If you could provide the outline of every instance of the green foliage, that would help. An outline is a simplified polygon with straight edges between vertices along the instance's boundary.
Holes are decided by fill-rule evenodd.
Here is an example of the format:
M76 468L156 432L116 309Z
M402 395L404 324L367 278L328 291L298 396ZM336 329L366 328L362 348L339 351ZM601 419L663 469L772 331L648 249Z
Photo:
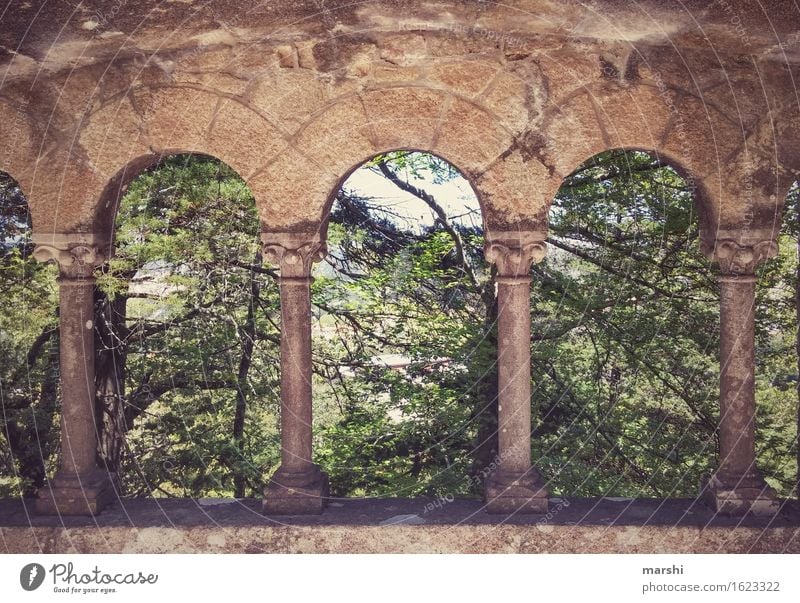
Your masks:
M566 179L551 208L548 259L532 268L532 457L555 493L565 495L694 496L701 476L716 467L718 399L718 292L713 270L697 248L698 224L693 192L675 171L646 153L613 151L597 155ZM112 466L116 461L127 494L165 496L255 496L279 462L279 299L274 270L261 265L258 216L246 185L231 169L205 156L169 157L131 182L116 219L116 256L98 275L98 400L105 410L100 451ZM481 222L448 214L430 191L461 176L438 156L396 151L376 158L365 166L428 204L433 220L409 225L389 206L346 187L338 193L329 226L329 258L316 269L313 290L314 451L337 496L480 496L484 469L496 460L496 301L491 269L484 260ZM58 452L57 323L55 269L32 262L25 200L13 181L0 178L1 285L6 305L0 319L0 394L5 428L0 457L0 495L32 494L54 468ZM789 196L779 255L760 272L757 313L758 464L781 494L789 494L796 478L797 358L795 351L799 190ZM464 213L474 218L480 211L475 200L466 200Z
M481 296L491 283L485 270L474 283L468 279L464 265L482 262L482 234L458 224L449 225L470 241L468 258L458 257L453 236L439 223L405 230L387 208L342 190L330 218L331 275L318 280L314 290L314 304L325 312L324 327L314 341L320 379L315 395L318 401L330 400L330 421L322 420L316 458L329 473L334 494L345 496L398 496L478 493L468 479L473 461L471 456L478 429L474 414L480 405L471 370L464 364L486 325ZM458 174L436 157L417 153L395 153L376 158L372 165L384 160L396 174L402 171L416 178L444 182ZM472 370L480 369L477 362L472 362ZM494 358L481 358L493 364Z
M97 283L110 297L127 297L127 318L119 333L125 346L129 425L127 441L130 452L125 455L122 473L127 491L137 493L157 492L190 496L231 493L233 475L244 475L249 495L257 495L265 472L275 468L279 447L276 439L278 398L277 354L279 301L275 280L260 265L259 223L252 197L244 182L231 169L208 157L172 157L134 179L119 209L115 258ZM242 443L231 434L239 388L248 399ZM247 340L254 345L244 380L238 377ZM250 307L255 323L248 329L247 322Z
M534 441L545 474L555 475L556 492L577 495L604 494L651 496L694 495L702 474L714 466L717 359L717 294L707 260L699 254L692 193L676 172L645 153L614 151L598 155L565 180L551 211L549 258L534 270L533 332L543 334L532 350L536 386L534 401L540 420Z
M33 493L44 481L45 473L55 465L58 446L58 409L56 401L58 361L58 349L55 281L52 267L39 264L31 259L30 221L24 196L15 181L0 173L0 289L3 295L3 310L0 314L0 402L2 409L3 428L0 437L0 496L14 496Z

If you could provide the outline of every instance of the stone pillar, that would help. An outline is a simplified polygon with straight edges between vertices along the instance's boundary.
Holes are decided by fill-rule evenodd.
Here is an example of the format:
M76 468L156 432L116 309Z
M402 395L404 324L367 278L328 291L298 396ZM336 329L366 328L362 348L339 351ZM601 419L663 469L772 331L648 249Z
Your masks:
M713 475L704 480L701 490L702 499L715 511L727 515L742 515L748 512L761 515L771 515L777 512L778 506L774 492L766 483L755 465L755 363L754 344L755 268L758 263L778 252L775 243L768 241L751 245L741 245L729 238L717 242L711 258L719 264L720 306L720 373L719 466Z
M546 254L545 233L528 231L493 233L486 240L486 259L496 265L497 274L496 281L498 301L498 455L495 469L485 483L485 500L488 513L546 513L548 508L548 492L541 477L531 463L531 390L530 345L531 341L530 308L530 269L532 262L540 262Z
M328 478L312 460L311 310L310 291L312 264L325 257L326 250L325 243L316 235L303 235L291 233L262 233L265 257L280 269L281 325L281 436L282 452L281 465L265 488L263 507L264 513L289 515L322 513L328 494Z
M94 324L94 270L109 257L109 244L92 234L56 234L44 236L34 236L35 247L34 256L38 261L55 261L59 267L59 309L61 408L61 443L60 466L54 478L39 491L36 507L38 513L53 515L89 515L97 513L116 497L112 484L114 477L97 465L97 428L95 422Z

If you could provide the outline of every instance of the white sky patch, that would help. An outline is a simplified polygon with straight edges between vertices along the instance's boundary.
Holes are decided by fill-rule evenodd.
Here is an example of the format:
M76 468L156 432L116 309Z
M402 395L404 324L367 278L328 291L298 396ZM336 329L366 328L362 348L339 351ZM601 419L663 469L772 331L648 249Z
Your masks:
M396 220L403 221L408 228L418 231L434 223L434 213L425 203L409 193L403 191L379 173L372 171L367 167L361 167L352 174L342 187L347 191L372 200L377 205L382 205L397 215ZM460 175L444 183L436 184L428 172L423 171L424 178L416 179L410 173L400 172L401 178L432 195L452 220L467 226L482 226L482 221L479 203L469 182Z

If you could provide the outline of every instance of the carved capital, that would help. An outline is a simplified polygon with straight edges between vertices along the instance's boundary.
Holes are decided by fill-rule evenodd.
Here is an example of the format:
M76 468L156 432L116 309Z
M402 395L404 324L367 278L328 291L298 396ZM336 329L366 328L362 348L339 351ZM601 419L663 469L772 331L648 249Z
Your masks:
M264 255L267 261L279 268L281 278L296 279L309 278L313 264L323 259L327 253L326 243L321 239L319 234L262 232L262 238Z
M712 260L718 264L722 274L727 276L752 275L757 265L764 261L777 255L779 246L771 239L750 244L741 244L732 239L718 239L709 254Z
M33 240L35 247L33 255L36 260L42 262L52 261L58 264L61 277L71 279L86 279L91 277L95 269L100 266L111 257L111 246L107 239L91 233L55 233L46 235L33 234Z
M488 233L485 244L485 256L488 261L496 265L499 277L512 278L528 277L532 263L538 263L545 257L546 253L545 233L540 231L510 231Z

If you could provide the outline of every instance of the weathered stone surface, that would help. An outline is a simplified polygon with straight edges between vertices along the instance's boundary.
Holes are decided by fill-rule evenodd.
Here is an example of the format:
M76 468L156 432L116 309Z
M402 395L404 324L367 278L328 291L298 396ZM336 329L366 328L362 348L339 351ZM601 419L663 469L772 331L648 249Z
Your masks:
M569 98L563 100L561 104L549 108L545 121L545 130L543 154L547 159L548 164L553 166L556 173L565 178L582 163L597 153L609 147L603 139L602 132L598 119L597 110L588 91L582 91Z
M434 150L453 163L466 174L476 175L482 173L491 163L513 144L513 135L477 104L454 97L450 100L439 128Z
M317 515L323 512L328 501L329 491L328 476L316 466L316 471L306 472L301 479L301 484L287 483L286 474L279 469L264 489L264 498L262 508L263 513L268 516L278 516Z
M389 84L408 83L420 80L422 77L422 69L418 66L407 67L390 64L375 64L372 69L372 79L374 84Z
M773 170L770 160L755 153L749 146L727 160L725 169L719 168L700 180L711 192L710 196L712 215L717 221L712 228L739 229L745 232L762 227L774 227L782 220L779 213L780 203L777 192L786 190ZM734 173L738 177L730 177Z
M52 480L39 491L35 508L37 514L56 516L96 515L116 500L116 495L109 475L102 470L96 469L88 473L79 474L64 472L57 473Z
M501 470L499 475L490 476L486 481L484 498L487 512L494 515L529 514L547 514L549 510L548 492L540 476L531 468L528 473L521 475L504 475Z
M361 93L367 110L372 147L432 149L459 160L461 168L476 176L517 140L523 145L532 139L542 162L561 176L601 149L620 146L650 148L684 164L694 177L717 180L723 171L734 184L713 183L705 187L726 226L751 211L740 207L741 182L747 179L748 163L736 160L746 140L760 196L779 207L788 174L797 169L796 128L784 126L797 117L792 75L797 73L796 17L783 6L770 6L742 28L731 27L731 18L754 14L745 0L730 0L721 10L701 11L693 5L681 10L650 0L635 15L613 0L563 5L542 0L514 0L503 5L472 2L395 3L381 0L364 5L328 2L325 10L281 0L253 7L247 0L173 3L158 19L142 19L138 11L149 11L144 0L130 0L123 11L91 23L53 5L36 19L27 6L3 15L3 47L17 49L0 57L6 67L1 95L12 101L31 146L3 142L4 165L17 177L43 153L67 158L63 171L81 175L65 179L59 192L46 182L26 183L34 215L53 215L51 203L62 203L56 229L65 231L86 221L110 223L101 197L107 180L127 155L140 157L143 149L130 139L141 132L151 153L218 150L223 160L244 172L272 161L274 128L285 138L307 128L341 98ZM255 141L237 148L220 127L210 145L207 139L224 99L233 96L265 118L260 135L249 125L245 139ZM345 169L333 150L345 143L334 119L326 126L319 120L318 140L301 142L330 174ZM86 0L83 14L109 14L110 9L98 0ZM97 143L122 142L104 158ZM346 154L361 159L369 144ZM318 174L306 172L306 186L313 187ZM85 188L87 169L98 182ZM783 179L769 184L766 174L777 174ZM474 100L474 110L465 108L465 97ZM3 131L21 129L4 122Z
M340 100L315 117L296 137L295 142L297 148L320 165L324 166L329 170L343 175L378 152L372 141L374 124L367 119L361 97L351 96Z
M776 125L779 135L777 150L779 162L782 170L789 176L788 180L793 181L795 178L800 177L800 111L796 111L791 108L776 116Z
M440 92L422 87L414 87L410 86L367 91L362 95L376 147L382 150L407 148L430 150L440 126L446 96Z
M248 183L257 202L262 222L266 228L273 230L315 230L322 220L322 211L325 203L334 192L341 179L339 175L327 171L324 166L310 159L290 146L274 160L249 179ZM301 176L307 173L316 173L316 179L310 183Z
M428 80L445 88L450 89L470 98L474 97L486 89L494 79L501 67L496 60L489 61L479 60L470 57L458 58L460 59L435 62L431 61L427 74Z
M28 181L30 196L40 199L41 203L31 203L31 212L35 231L44 234L63 231L91 231L99 214L95 210L95 205L108 181L106 177L100 174L82 157L75 155L81 151L76 147L72 149L58 147L38 157L35 163L35 173Z
M44 517L26 514L20 501L0 500L0 550L10 553L188 553L211 552L248 553L683 553L800 553L800 515L784 501L777 517L723 517L690 500L667 500L550 499L550 511L545 514L490 515L479 501L458 499L436 508L434 499L339 501L319 515L267 517L261 514L261 501L252 499L217 501L177 499L121 499L96 518L66 517ZM416 525L400 523L381 524L392 517L414 514L426 521Z
M684 168L697 177L707 176L711 172L718 172L724 170L731 156L745 143L742 125L736 123L736 116L729 117L721 114L703 99L685 97L678 100L679 106L670 105L671 123L662 144L656 146L672 157Z
M207 153L224 160L227 158L229 165L238 171L246 179L285 148L288 144L282 132L261 116L241 102L231 99L222 99L216 109L214 120L211 125L206 146Z
M723 515L740 516L749 513L753 515L771 517L777 514L780 508L780 503L775 497L775 493L763 480L762 476L753 476L749 484L743 484L741 476L725 479L718 475L713 475L701 485L701 495L704 502L714 511Z
M32 167L29 161L36 158L40 151L36 149L37 143L41 143L40 136L35 133L34 129L26 110L26 105L7 102L0 102L0 121L4 138L3 143L0 147L0 169L19 180L22 180Z
M554 195L560 185L561 178L556 175L551 175L550 170L537 159L525 155L519 150L514 150L511 154L496 162L477 179L475 184L481 198L488 207L487 216L490 227L507 230L522 229L543 229L547 223L547 214Z
M556 51L550 52L544 52L540 59L540 66L544 73L546 90L550 107L559 108L564 101L578 92L584 91L602 78L598 52L584 41L565 41L562 47Z
M38 103L41 109L47 110L47 129L62 132L68 131L87 117L90 112L98 107L100 100L100 87L99 82L102 78L103 69L99 66L87 66L68 73L61 73L55 74L50 78L35 83L39 96Z
M179 71L192 72L206 72L213 73L223 71L229 66L233 57L233 49L229 46L220 46L218 47L203 47L192 49L191 51L182 53L177 56L174 62L174 68Z
M658 149L671 116L670 108L657 89L649 86L632 86L621 89L617 84L607 83L593 89L593 97L598 110L598 117L610 148L619 148Z
M219 94L231 96L238 96L243 94L247 89L250 83L249 79L245 79L222 73L189 73L179 72L173 75L172 81L176 84L205 89L215 94Z
M413 32L411 33L385 36L381 41L380 46L380 58L394 65L410 65L427 58L428 52L424 36Z
M499 121L514 134L522 132L531 121L536 119L541 113L543 98L544 94L542 84L541 75L534 65L527 68L519 67L511 73L503 72L496 77L482 99L489 110L498 117Z
M330 99L331 87L326 76L307 70L286 70L269 71L255 80L246 95L249 103L257 110L263 113L288 132L293 132L311 118L313 114L323 109Z
M394 2L389 0L360 3L332 0L324 4L280 0L256 5L250 0L181 0L152 20L149 0L129 0L120 11L99 0L84 0L77 14L66 3L22 3L0 17L0 66L4 73L0 96L0 166L21 182L30 202L35 234L92 232L113 223L114 200L106 198L111 180L126 168L132 173L163 153L198 152L214 155L238 171L252 188L265 230L318 235L333 194L348 172L376 153L393 149L431 150L456 165L475 186L489 231L546 231L549 205L563 177L597 152L616 147L649 149L678 165L697 187L704 241L717 237L743 249L774 238L781 205L792 180L800 173L800 123L794 84L800 77L797 9L787 2L755 7L745 0L729 0L716 11L694 1L679 7L656 0L641 0L636 11L616 0L558 3L547 0ZM753 400L729 393L752 378L751 348L743 349L732 372L724 373L723 402L736 415L721 430L745 432L745 447L727 446L729 456L703 493L719 512L774 509L776 505L749 463ZM292 507L292 489L312 495L308 508L322 507L325 478L311 467L293 468L285 461L284 485L273 479L273 511ZM547 509L540 481L524 479L531 460L515 456L520 465L488 484L491 501L511 483L514 492L496 510L530 499L528 511ZM73 476L94 474L89 463L54 482L64 507L77 512ZM587 542L644 542L650 535L624 532L583 535ZM285 446L310 456L308 431L292 428ZM202 546L225 549L227 541L216 532L200 535ZM532 550L557 528L539 525L531 534ZM291 550L313 550L316 545L285 534L275 537L295 540ZM176 548L195 537L176 532L165 537ZM432 548L452 546L431 532L423 536ZM94 513L104 499L100 483L87 509ZM514 546L522 550L529 535L516 533ZM752 320L738 308L733 323ZM509 424L516 440L522 439L520 424ZM304 295L293 307L307 307ZM747 27L732 26L733 16Z
M134 101L136 109L141 113L145 132L152 145L159 149L171 149L181 152L192 152L201 151L206 145L206 139L221 99L220 97L211 93L186 87L173 87L151 90L138 90L134 92Z
M128 97L120 97L118 101L109 103L88 117L86 126L81 129L78 141L81 147L85 150L88 160L98 173L109 179L121 169L134 159L150 152L149 143L141 129L140 115L134 109Z

